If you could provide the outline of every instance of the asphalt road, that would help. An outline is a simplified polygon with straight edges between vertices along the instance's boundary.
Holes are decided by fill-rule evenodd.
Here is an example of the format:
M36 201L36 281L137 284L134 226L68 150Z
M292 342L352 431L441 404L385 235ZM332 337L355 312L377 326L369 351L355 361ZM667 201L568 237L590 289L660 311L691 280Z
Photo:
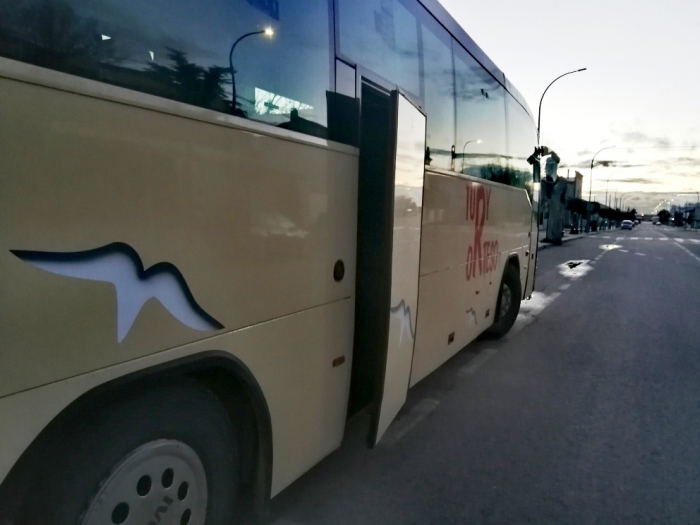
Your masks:
M410 391L406 406L379 446L369 451L364 444L366 422L360 418L350 424L343 446L274 500L269 522L276 525L349 524L493 524L497 523L592 524L700 523L700 234L643 223L632 231L607 231L540 252L536 295L524 304L515 328L503 341L473 343Z

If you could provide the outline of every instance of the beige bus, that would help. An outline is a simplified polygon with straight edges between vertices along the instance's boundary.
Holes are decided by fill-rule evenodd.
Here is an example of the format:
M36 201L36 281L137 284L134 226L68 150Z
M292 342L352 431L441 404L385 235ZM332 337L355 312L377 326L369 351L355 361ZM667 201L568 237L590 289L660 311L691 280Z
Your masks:
M269 500L340 445L348 418L369 413L368 444L377 444L406 399L407 391L478 336L500 337L508 331L534 285L537 238L532 207L538 196L529 159L535 147L535 130L527 105L502 73L435 0L0 0L0 524L228 524L261 517Z

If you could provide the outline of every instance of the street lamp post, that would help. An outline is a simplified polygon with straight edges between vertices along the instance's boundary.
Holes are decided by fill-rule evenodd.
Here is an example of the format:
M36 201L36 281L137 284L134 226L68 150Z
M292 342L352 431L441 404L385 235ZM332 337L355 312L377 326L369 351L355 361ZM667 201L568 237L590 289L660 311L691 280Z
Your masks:
M596 152L593 157L591 161L590 170L589 193L589 201L593 200L592 199L592 188L593 172L594 162L597 155L603 151L609 149L615 148L617 146L609 146L601 149Z
M590 173L589 192L589 203L587 207L587 214L586 233L590 232L590 224L591 222L590 217L592 209L590 209L592 200L592 186L593 172L594 162L597 155L601 152L608 149L614 148L616 146L609 146L601 149L596 152L593 157L591 161Z
M610 178L616 174L612 174L606 181L606 188L605 201L605 205L608 206L608 190Z
M461 169L462 173L464 169L465 154L465 150L466 146L470 143L475 143L479 144L482 142L481 139L476 139L474 140L470 140L466 142L465 143L463 147L462 160Z
M539 105L538 113L537 132L537 141L538 147L540 144L540 123L542 102L545 95L549 88L558 80L565 76L576 73L581 72L586 70L588 68L581 68L581 69L568 72L561 75L553 80L547 87L543 93L540 100Z
M611 174L606 181L606 188L605 201L605 205L609 207L610 209L610 204L614 203L612 201L608 204L608 192L609 182L611 178L619 172L618 172ZM608 230L609 228L609 218L608 220ZM616 190L615 195L617 192Z
M275 34L271 27L269 27L264 29L247 33L238 38L233 44L230 49L229 58L230 73L232 78L232 100L231 115L237 115L237 98L235 78L232 57L235 48L239 42L248 37L261 34L271 37Z

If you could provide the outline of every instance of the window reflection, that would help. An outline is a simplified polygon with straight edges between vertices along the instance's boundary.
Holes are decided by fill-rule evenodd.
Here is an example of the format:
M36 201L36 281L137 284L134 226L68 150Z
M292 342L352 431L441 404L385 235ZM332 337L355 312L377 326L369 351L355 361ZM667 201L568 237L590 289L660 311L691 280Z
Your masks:
M252 32L261 34L239 41L232 58L235 76L236 114L275 125L326 137L326 95L330 82L328 0L298 0L280 5L277 1L242 0L150 0L146 2L135 0L0 0L0 55L10 58L226 113L232 113L233 88L229 57L232 45L242 36ZM265 28L274 28L274 36L264 34Z
M509 166L511 173L511 183L515 186L525 188L532 198L534 188L532 168L526 160L532 154L536 145L536 136L534 123L528 112L509 95L507 99L508 123L508 140Z
M422 78L424 86L425 109L428 117L427 122L427 143L426 162L432 166L447 169L454 169L452 151L455 141L454 83L451 38L447 32L431 17L425 17L422 34L423 40L423 58L424 70Z
M386 79L399 85L405 90L416 96L420 95L420 72L418 26L417 15L422 8L414 1L384 0L338 0L339 32L338 42L341 53L352 62L361 64Z
M456 171L469 175L499 182L508 183L508 175L506 171L506 137L505 90L494 78L481 67L471 55L455 41L454 46L457 126L457 145L459 149L456 154Z

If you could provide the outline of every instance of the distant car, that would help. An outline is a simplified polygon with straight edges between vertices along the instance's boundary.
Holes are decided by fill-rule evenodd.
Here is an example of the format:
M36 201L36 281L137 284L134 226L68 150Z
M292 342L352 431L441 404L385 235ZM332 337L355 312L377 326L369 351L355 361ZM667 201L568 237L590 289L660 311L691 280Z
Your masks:
M627 229L628 230L632 230L634 225L632 221L630 220L623 220L621 225L621 229L623 230Z

